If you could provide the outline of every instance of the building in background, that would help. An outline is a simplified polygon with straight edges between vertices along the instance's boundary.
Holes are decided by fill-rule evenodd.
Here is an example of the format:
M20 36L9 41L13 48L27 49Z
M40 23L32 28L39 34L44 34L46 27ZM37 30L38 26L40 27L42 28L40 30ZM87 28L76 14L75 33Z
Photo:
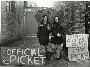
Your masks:
M1 41L0 43L7 43L15 40L22 37L23 36L23 32L24 28L23 30L24 22L24 1L1 1L1 39L0 37Z

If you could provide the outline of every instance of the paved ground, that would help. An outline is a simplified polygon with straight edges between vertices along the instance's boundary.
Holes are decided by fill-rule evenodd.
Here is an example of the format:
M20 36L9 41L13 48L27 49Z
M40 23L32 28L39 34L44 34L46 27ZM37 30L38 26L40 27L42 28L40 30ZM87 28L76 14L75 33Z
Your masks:
M55 67L56 66L56 67L90 67L90 60L83 60L84 61L70 62L70 61L68 61L66 58L68 57L64 55L61 56L61 59L58 60L50 61L49 60L46 62L46 65L37 65L37 66L35 66L33 65L31 66L31 65L24 65L24 66L21 66L17 64L16 65L11 65L10 67ZM30 47L31 46L39 45L38 40L36 37L26 37L18 41L14 42L13 43L9 44L10 47ZM65 54L65 51L64 50L62 50L62 53ZM24 61L25 61L25 58ZM3 50L3 49L2 49ZM17 66L16 66L17 65Z

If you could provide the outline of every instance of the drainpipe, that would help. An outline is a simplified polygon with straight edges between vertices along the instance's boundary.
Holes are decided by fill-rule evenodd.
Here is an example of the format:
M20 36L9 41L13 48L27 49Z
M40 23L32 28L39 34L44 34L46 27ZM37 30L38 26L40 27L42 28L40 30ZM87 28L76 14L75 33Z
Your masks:
M85 17L85 34L89 34L88 27L88 12L87 14L88 10L88 2L86 2L86 6Z

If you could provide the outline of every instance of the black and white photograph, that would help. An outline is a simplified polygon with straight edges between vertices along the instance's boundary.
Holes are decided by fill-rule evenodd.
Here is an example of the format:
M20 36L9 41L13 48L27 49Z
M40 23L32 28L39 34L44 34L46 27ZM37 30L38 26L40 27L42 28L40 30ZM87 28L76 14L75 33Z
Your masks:
M55 0L29 0L23 1L25 0L20 1L16 0L2 0L1 3L1 10L0 15L1 13L0 19L1 17L0 28L0 67L90 67L90 34L90 1L79 1L71 0L73 1Z

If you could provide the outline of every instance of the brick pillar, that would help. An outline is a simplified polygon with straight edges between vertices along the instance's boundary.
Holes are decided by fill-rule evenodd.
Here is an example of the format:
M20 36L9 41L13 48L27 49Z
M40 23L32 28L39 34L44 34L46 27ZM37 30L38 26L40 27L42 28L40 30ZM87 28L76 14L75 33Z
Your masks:
M77 3L79 2L75 2L73 6L73 11L74 13L73 18L74 16L73 24L72 28L73 27L72 33L73 31L73 34L84 34L85 32L85 25L84 27L85 21L85 10L84 12L85 6L85 4L81 2ZM84 7L84 8L83 8L83 7Z

